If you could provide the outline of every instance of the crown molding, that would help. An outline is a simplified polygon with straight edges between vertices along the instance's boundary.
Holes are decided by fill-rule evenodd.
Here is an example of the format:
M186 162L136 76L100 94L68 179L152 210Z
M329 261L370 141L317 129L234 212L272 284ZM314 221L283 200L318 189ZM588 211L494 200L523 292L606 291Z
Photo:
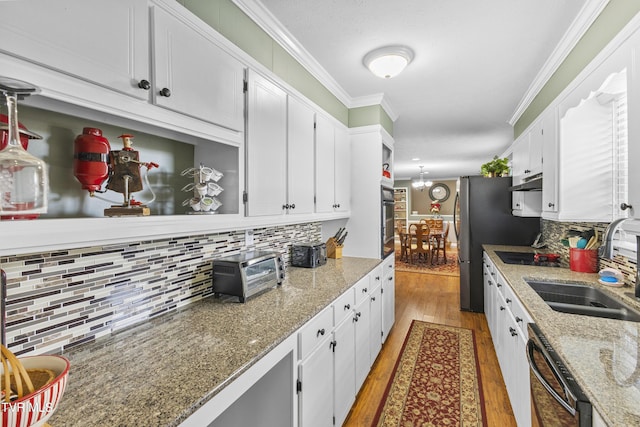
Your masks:
M351 104L347 107L352 108L365 107L375 105L380 105L394 122L397 120L398 116L393 110L391 106L383 93L374 94L355 98L352 98Z
M384 98L384 94L377 94L356 98L352 98L302 45L277 19L259 0L231 0L238 7L308 71L341 102L348 108L353 108L374 105L380 105L394 122L398 116L393 111L388 101Z
M335 96L344 104L349 108L352 100L348 94L302 45L275 17L259 0L232 0L233 2L284 49L291 55L308 71Z
M514 125L552 76L593 23L610 1L608 0L588 0L582 8L577 16L541 69L538 73L521 100L508 123L512 126Z

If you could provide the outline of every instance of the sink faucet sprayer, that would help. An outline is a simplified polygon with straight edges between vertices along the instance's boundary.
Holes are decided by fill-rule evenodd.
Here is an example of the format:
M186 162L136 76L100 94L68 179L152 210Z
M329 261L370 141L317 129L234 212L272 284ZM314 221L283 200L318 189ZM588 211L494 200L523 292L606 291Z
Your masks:
M601 258L613 259L613 236L617 230L620 224L628 218L619 218L609 224L605 231L603 238L603 242L599 249L598 255Z

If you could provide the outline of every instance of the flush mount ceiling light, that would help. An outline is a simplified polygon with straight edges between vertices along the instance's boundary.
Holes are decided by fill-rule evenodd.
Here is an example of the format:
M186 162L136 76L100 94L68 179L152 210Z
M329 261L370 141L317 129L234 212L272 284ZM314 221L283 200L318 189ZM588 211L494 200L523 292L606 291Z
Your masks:
M424 174L429 172L424 172L423 170L424 166L420 165L422 166L419 166L420 170L420 176L419 180L413 181L412 184L413 187L422 191L426 188L433 186L433 182L428 180L429 181L424 181Z
M395 76L402 72L406 66L410 63L414 56L413 52L410 48L403 46L389 46L376 49L366 54L363 60L364 65L376 76L387 79Z

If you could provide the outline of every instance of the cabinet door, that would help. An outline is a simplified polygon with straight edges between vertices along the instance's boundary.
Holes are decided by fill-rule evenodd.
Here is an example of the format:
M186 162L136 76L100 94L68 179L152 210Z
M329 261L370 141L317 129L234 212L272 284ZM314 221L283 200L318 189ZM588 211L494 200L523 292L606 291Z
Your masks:
M542 203L543 217L548 216L544 214L550 214L551 218L558 210L558 199L557 195L558 177L558 143L556 121L556 109L554 108L544 113L543 119L544 123L543 158L543 166L542 164L543 174Z
M525 176L530 176L542 172L544 137L544 120L538 120L533 126L529 140L528 159L528 166L525 170Z
M3 17L0 27L0 50L15 56L141 99L148 99L148 92L136 86L140 80L151 80L149 73L149 20L146 0L118 0L106 1L68 0L63 1L31 0L0 2L0 13Z
M255 73L248 71L248 111L246 155L247 159L246 173L247 191L247 212L248 216L273 215L283 214L286 198L286 93L269 81Z
M320 213L333 212L335 203L334 191L335 175L335 161L334 128L330 121L322 116L317 115L316 120L316 145L315 149L316 159L315 177L316 187L316 212Z
M328 333L328 338L307 358L299 364L299 380L301 384L301 390L299 394L299 407L300 427L333 427L333 363L334 357L332 335Z
M512 360L510 378L512 392L509 393L513 411L518 425L527 426L531 425L530 388L529 364L526 355L526 340L517 332L511 338L511 356Z
M295 98L288 96L288 102L287 147L288 179L288 195L289 213L313 213L314 205L314 125L315 115L314 111Z
M385 342L395 321L395 276L393 270L385 275L382 285L381 294L382 292L382 330L383 334L381 339Z
M335 210L341 212L346 212L350 210L351 182L350 170L351 154L349 136L346 129L335 129L335 181L334 186L335 206Z
M153 9L154 27L154 80L152 84L154 101L157 105L234 130L244 130L244 95L243 91L244 69L242 64L218 47L210 40L156 5Z
M529 166L529 149L530 131L527 132L514 141L512 163L512 168L513 184L519 184L525 176Z
M491 274L491 266L485 254L485 258L483 261L483 285L484 305L484 309L485 315L487 322L490 331L492 331L493 311L492 313L493 305L493 282Z
M334 334L335 345L334 350L334 404L335 426L341 426L346 418L355 400L356 393L355 370L355 323L350 316L336 327Z
M355 337L356 391L360 389L368 374L371 366L370 353L370 332L369 328L370 322L370 309L369 298L365 298L356 308L354 313L355 331Z
M378 286L371 292L370 299L370 323L369 327L370 337L370 364L373 365L381 349L382 341L382 287Z

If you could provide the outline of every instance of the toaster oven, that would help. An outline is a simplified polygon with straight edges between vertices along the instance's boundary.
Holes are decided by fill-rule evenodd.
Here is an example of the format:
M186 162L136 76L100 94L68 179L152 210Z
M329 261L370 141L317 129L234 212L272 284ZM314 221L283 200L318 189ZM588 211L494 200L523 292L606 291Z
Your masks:
M282 259L279 254L272 252L250 251L239 254L220 258L213 261L212 285L214 296L219 297L223 295L237 296L243 304L247 298L280 285L284 279L284 267Z
M313 243L297 243L292 245L291 254L291 265L297 267L314 268L326 264L327 260L327 255L326 244L322 242L317 242Z

